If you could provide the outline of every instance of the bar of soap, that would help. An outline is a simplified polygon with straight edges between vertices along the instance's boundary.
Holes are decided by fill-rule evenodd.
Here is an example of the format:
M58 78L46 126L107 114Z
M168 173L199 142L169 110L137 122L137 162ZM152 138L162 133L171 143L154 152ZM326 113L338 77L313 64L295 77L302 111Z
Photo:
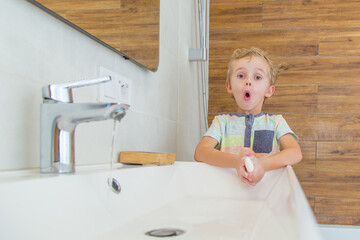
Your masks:
M245 165L246 169L248 172L252 172L254 169L254 165L252 161L249 157L246 157L245 160Z

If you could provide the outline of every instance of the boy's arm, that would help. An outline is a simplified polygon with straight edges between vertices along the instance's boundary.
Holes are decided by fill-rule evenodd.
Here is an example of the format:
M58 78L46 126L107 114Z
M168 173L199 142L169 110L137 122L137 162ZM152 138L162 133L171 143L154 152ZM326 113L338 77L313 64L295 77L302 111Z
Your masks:
M239 155L232 154L219 151L219 150L215 149L215 147L218 143L219 142L215 139L211 137L206 136L201 139L201 140L197 146L195 152L194 159L199 162L203 162L211 165L218 166L222 167L235 168L240 164L241 156Z
M270 156L259 159L259 161L266 172L267 171L268 171L276 169L287 166L288 165L293 165L300 162L302 159L302 154L301 149L299 145L293 136L289 133L283 136L279 139L280 141L281 150L280 152Z
M301 149L299 145L295 139L291 134L286 134L280 138L280 142L281 150L280 152L269 156L264 158L256 159L254 163L255 167L255 172L249 173L245 181L247 184L254 185L262 179L266 171L268 171L291 165L298 163L302 160L302 154ZM244 178L245 173L242 173Z

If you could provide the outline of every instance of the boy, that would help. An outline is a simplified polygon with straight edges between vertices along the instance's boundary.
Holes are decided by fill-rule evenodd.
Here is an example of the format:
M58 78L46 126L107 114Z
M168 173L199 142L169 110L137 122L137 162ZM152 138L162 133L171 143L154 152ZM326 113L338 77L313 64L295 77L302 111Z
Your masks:
M244 183L254 186L263 178L265 172L300 162L302 158L302 153L300 147L297 142L297 137L290 128L282 116L262 112L262 108L265 98L271 97L275 90L275 84L277 72L277 68L267 54L258 48L253 47L249 49L236 49L233 54L229 64L226 85L228 93L232 94L237 104L238 108L236 113L228 114L223 114L215 117L211 126L199 143L195 151L194 159L200 162L204 162L216 166L234 168L237 170L238 175ZM250 157L254 164L255 169L251 172L247 172L245 165L245 157ZM220 146L220 150L216 149Z

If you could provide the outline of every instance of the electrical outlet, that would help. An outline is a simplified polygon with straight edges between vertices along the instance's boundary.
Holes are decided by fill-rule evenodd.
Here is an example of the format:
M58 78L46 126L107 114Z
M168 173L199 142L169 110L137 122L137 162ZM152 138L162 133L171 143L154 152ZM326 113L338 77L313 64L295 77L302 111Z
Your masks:
M109 76L111 77L111 81L101 84L99 84L98 98L99 102L114 102L131 105L131 80L103 67L100 67L99 71L99 75L102 76Z
M118 102L125 104L131 105L131 80L125 77L121 76L118 80L118 83L120 87L119 90L118 94L119 98Z

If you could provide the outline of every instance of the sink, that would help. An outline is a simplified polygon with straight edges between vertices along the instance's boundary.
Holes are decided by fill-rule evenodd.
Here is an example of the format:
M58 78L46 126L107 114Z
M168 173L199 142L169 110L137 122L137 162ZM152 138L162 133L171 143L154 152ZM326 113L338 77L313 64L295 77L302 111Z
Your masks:
M178 162L167 166L126 166L118 163L111 169L107 166L79 166L75 174L41 174L36 171L5 172L0 174L0 227L0 239L116 239L137 240L158 238L145 233L158 229L178 229L182 231L182 235L164 237L168 239L227 239L321 239L313 213L291 167L283 168L266 173L263 180L254 187L244 185L238 177L233 169L220 168L197 162ZM113 191L108 179L114 178L119 185L119 191Z

